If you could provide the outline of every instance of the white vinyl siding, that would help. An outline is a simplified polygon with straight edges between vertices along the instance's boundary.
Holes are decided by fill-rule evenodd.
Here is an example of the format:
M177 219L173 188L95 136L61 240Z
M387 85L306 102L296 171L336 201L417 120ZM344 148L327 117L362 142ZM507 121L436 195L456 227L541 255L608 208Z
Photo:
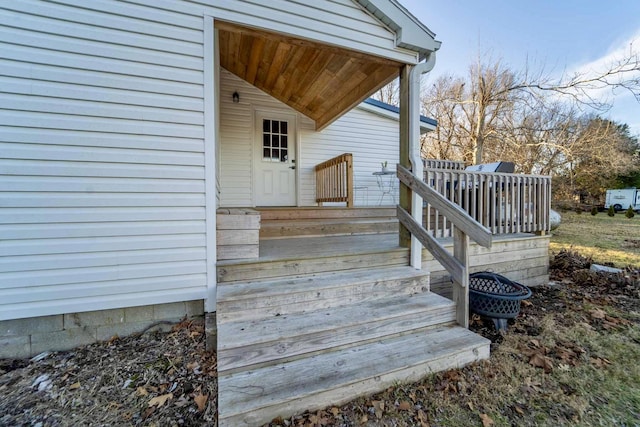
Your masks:
M7 319L199 299L207 296L207 259L215 250L206 248L204 73L204 42L204 21L212 17L414 64L417 54L395 47L395 35L350 0L329 0L324 2L236 0L58 0L19 0L0 3L0 246L0 320ZM222 123L244 128L242 135L221 129L223 167L220 172L223 204L245 206L251 204L251 144L252 109L233 110L247 105L253 92L242 90L240 104L220 113ZM230 107L230 93L221 93L222 108ZM275 105L275 100L267 100L265 105Z
M353 153L354 163L354 178L356 189L356 205L378 205L381 194L373 172L381 170L381 162L386 161L392 171L399 159L399 121L377 115L356 107L321 132L316 132L311 120L299 114L299 152L296 160L299 174L299 206L315 206L315 165L345 152ZM221 75L221 156L220 160L221 196L221 207L244 207L253 206L251 188L254 129L252 114L254 110L295 112L286 105L223 69ZM235 104L231 101L234 90L240 94L240 102ZM391 199L386 195L382 203L391 205Z
M202 18L137 6L135 14L127 5L110 1L90 2L105 7L102 12L61 4L27 0L3 3L0 18L0 93L0 311L0 319L6 319L188 300L205 298L206 286L203 81Z
M290 113L297 114L294 110L229 72L221 68L220 75L220 152L219 166L221 187L220 204L225 207L248 207L253 206L252 190L253 176L253 146L255 138L254 112L256 108L262 111L283 111ZM239 93L240 102L232 103L232 95L235 91Z
M203 13L212 15L218 19L264 29L297 37L314 40L408 63L417 63L417 54L408 50L396 48L396 35L352 0L327 0L321 1L287 0L228 0L224 1L210 0L181 1L177 5L175 0L129 0L129 3L144 4L152 3L158 9L179 11L192 16L199 16ZM100 9L99 5L93 6L94 0L91 6ZM84 0L73 0L79 3Z
M399 160L399 122L361 109L355 108L320 132L315 132L311 120L304 121L300 131L302 143L301 174L301 205L311 205L315 203L315 178L314 169L315 165L346 152L353 153L353 163L355 196L354 205L359 206L365 205L374 206L378 204L382 194L373 173L381 170L381 162L387 161L389 170L394 170ZM386 194L381 204L392 205L392 199ZM395 202L397 202L397 179L394 185ZM388 185L389 177L383 177L383 184Z

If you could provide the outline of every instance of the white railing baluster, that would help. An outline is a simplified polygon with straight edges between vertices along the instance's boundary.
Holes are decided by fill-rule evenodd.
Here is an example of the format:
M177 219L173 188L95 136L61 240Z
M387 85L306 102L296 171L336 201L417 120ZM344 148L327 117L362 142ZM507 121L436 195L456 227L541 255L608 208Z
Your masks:
M544 176L466 171L453 168L441 169L426 169L424 180L448 200L464 209L470 216L496 234L527 232L545 233L549 226L548 216L550 207L551 187L550 176ZM452 221L430 205L427 205L425 227L435 237L453 237L453 228Z

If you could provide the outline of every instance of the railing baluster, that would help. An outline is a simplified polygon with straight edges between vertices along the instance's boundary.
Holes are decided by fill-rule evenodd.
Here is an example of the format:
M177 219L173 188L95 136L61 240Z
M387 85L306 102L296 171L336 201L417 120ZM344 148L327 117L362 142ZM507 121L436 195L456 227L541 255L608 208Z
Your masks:
M441 169L433 167L425 170L424 180L447 199L461 207L474 219L490 229L493 233L546 232L549 226L548 218L550 206L550 176L544 176L466 171L452 167ZM425 216L426 229L434 236L447 237L454 235L451 221L428 204ZM426 160L427 165L447 165L435 160Z
M316 201L321 207L323 202L346 202L348 207L353 207L353 158L351 153L346 153L319 164L315 166L316 182Z

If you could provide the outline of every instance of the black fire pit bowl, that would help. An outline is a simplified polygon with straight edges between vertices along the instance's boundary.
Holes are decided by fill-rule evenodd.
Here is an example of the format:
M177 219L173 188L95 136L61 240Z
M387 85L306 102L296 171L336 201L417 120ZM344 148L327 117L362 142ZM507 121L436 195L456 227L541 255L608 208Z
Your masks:
M470 310L480 315L488 317L492 319L497 330L507 330L507 319L514 318L519 314L520 308L520 301L529 298L532 294L529 288L521 284L512 281L501 275L489 272L478 272L470 275L469 286L469 296Z

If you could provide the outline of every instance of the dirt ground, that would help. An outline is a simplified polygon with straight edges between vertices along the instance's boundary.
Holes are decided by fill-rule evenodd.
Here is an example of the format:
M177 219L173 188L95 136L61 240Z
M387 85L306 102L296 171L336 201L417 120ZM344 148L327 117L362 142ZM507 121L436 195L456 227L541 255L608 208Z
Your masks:
M543 409L549 418L539 420L534 405L535 399L545 399L545 386L552 388L565 397L578 394L569 382L549 385L535 379L538 372L545 379L552 370L569 370L582 364L605 369L616 362L600 356L575 342L556 340L549 344L540 334L549 315L555 315L555 328L584 325L596 335L640 325L640 269L628 269L622 274L602 274L588 271L591 261L572 252L562 251L551 260L551 284L534 289L533 296L522 305L520 317L510 322L507 333L496 332L491 323L473 315L471 329L492 340L492 360L465 368L432 375L420 383L396 386L378 394L357 399L344 405L272 422L270 426L380 426L493 425L525 425L590 424L589 409L569 402ZM44 353L30 360L0 360L0 426L115 426L130 425L163 426L216 425L216 356L204 350L204 331L201 321L184 321L167 333L153 332L86 346L64 352ZM506 352L508 357L533 370L534 374L517 380L520 388L509 400L510 404L496 409L483 402L484 397L475 389L479 383L505 383L505 390L486 390L488 394L513 392L501 378L515 376L506 369L518 369L500 362L499 350L505 341L519 348L519 352ZM636 424L640 426L640 409L636 413L622 414ZM449 416L443 408L448 405L458 408ZM529 400L521 398L519 394L530 395ZM469 423L455 421L457 416ZM639 349L640 340L633 338Z

